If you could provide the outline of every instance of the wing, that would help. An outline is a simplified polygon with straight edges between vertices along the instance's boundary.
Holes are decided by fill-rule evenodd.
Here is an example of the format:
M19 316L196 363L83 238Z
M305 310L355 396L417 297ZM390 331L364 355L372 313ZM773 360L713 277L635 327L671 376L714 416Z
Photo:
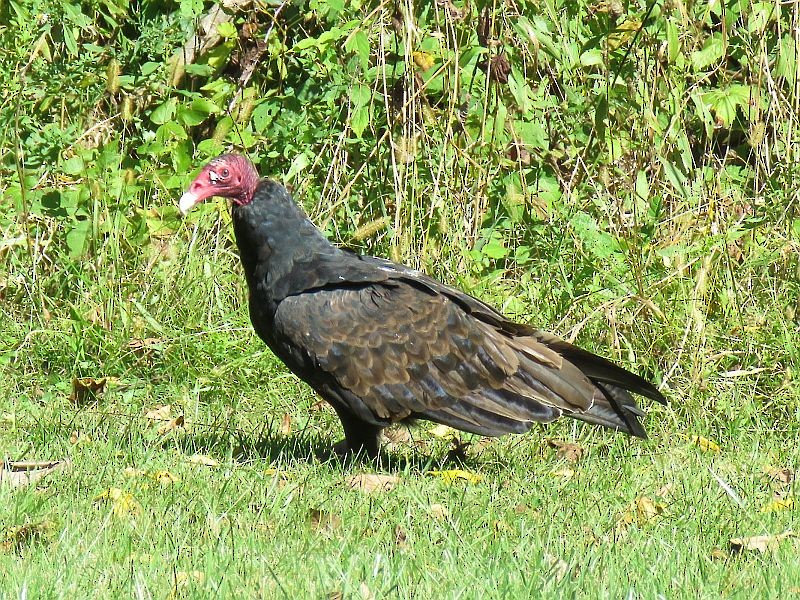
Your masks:
M604 395L581 370L548 346L530 336L516 336L478 318L449 296L413 283L394 279L385 282L322 288L285 298L278 306L274 320L275 334L295 361L306 366L295 371L332 402L345 405L353 413L371 423L386 424L411 417L424 418L483 435L526 431L535 422L549 422L565 413L575 416L586 414ZM466 295L480 308L486 306ZM488 306L492 314L504 318ZM618 422L608 426L623 428Z

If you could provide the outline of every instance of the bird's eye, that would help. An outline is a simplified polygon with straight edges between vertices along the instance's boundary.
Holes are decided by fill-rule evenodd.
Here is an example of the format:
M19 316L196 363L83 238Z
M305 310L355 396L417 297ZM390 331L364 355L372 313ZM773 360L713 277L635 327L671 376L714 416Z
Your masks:
M227 168L223 168L221 172L221 176L226 179L229 175L229 171Z

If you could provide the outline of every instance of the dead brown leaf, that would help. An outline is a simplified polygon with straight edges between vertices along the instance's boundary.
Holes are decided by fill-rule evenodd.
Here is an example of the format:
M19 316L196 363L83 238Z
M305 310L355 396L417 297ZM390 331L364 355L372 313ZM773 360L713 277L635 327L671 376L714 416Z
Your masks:
M387 428L382 431L382 434L390 444L404 444L412 442L412 438L408 428L406 425L395 425Z
M739 538L732 538L729 543L731 551L738 553L749 551L764 553L776 550L780 542L785 539L791 537L795 537L795 535L790 529L780 534L743 537Z
M363 600L375 600L375 597L365 582L361 582L359 588L360 595Z
M292 431L291 418L290 414L287 413L282 416L281 423L279 430L280 434L284 436L290 435Z
M562 458L569 462L576 462L580 460L585 452L584 448L577 444L556 439L548 439L547 441L550 446L557 449L556 454L558 458Z
M327 402L323 400L319 400L310 406L309 410L313 412L334 412L333 407Z
M69 461L64 460L62 461L17 461L8 462L0 468L0 486L15 487L21 487L35 483L47 475L55 471L63 469L69 466Z
M342 520L340 516L320 509L311 509L309 513L309 521L313 528L320 530L331 530L339 528L342 524Z
M182 414L175 418L165 422L159 426L157 430L158 434L162 435L174 430L184 427L184 415Z
M155 421L167 421L171 419L171 411L172 407L171 404L167 404L151 409L145 413L145 418Z
M147 358L152 356L155 352L163 347L163 340L160 338L148 337L150 338L138 339L131 339L128 344L128 347L133 354L140 358Z
M395 542L396 546L400 548L404 548L408 546L408 537L406 532L399 524L395 528Z
M393 489L400 479L396 476L376 474L358 474L346 478L347 485L352 489L368 493L377 491L386 492Z
M97 396L103 392L108 381L108 377L96 378L86 377L84 378L73 378L70 399L73 403L79 406L97 401Z
M777 468L770 465L764 466L764 471L775 483L783 485L788 485L792 484L795 478L795 473L792 469L784 468Z
M7 527L0 545L0 549L4 551L10 551L19 552L34 543L41 540L54 529L55 523L48 520L35 523L29 523L24 525Z

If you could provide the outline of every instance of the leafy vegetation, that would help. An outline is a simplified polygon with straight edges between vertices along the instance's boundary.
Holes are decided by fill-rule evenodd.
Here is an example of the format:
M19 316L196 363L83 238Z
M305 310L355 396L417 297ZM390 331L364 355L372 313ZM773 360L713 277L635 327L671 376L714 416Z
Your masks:
M71 459L70 468L41 480L40 487L0 488L0 588L6 594L137 595L438 596L698 596L783 596L798 592L797 540L787 535L761 552L729 541L791 530L796 512L790 474L798 466L800 227L798 203L798 16L792 5L735 0L720 3L518 2L223 2L224 10L207 2L10 0L0 6L0 292L0 449L9 459ZM459 468L482 477L449 482L426 473L452 469L447 444L424 427L394 448L397 486L370 495L345 484L353 470L318 458L339 433L335 419L253 338L226 206L219 201L180 219L175 201L200 163L230 148L248 153L264 174L286 182L330 237L349 247L401 260L478 295L519 319L551 329L662 382L673 403L647 420L654 441L641 444L565 422L521 438L473 443ZM575 465L544 443L543 434L578 442L587 452ZM161 430L144 415L166 404L185 424ZM95 397L72 389L86 377L110 377ZM187 460L195 453L213 456L220 466L206 467ZM164 484L163 470L181 479Z

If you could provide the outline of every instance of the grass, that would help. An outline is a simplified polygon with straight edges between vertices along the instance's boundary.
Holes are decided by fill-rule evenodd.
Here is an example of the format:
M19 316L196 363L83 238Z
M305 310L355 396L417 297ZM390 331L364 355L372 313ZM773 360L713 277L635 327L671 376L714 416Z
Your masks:
M788 535L765 551L733 548L734 538L777 536L796 528L800 426L800 227L797 180L797 15L786 5L731 3L708 5L597 7L555 0L539 3L403 3L399 10L368 1L326 13L325 3L262 5L234 17L219 46L180 73L171 61L206 8L202 3L146 4L137 12L122 0L95 5L22 0L0 10L0 72L10 88L1 100L0 169L0 453L11 460L70 460L70 466L26 487L0 486L0 597L583 598L800 597L800 539ZM327 457L342 433L338 421L256 338L249 325L245 289L225 204L209 202L181 220L174 205L194 169L212 153L230 149L248 151L265 174L289 183L315 222L339 243L408 263L487 300L516 318L559 333L662 384L671 405L652 407L646 421L650 440L635 440L564 420L522 436L486 441L465 435L462 456L427 423L395 437L384 464L342 464ZM235 89L242 60L227 53L256 39L242 35L245 20L260 33L276 24L247 90ZM506 52L514 86L487 78L481 61ZM73 378L110 378L97 399L73 400ZM353 490L351 478L364 472L397 478L389 491ZM578 444L583 456L571 462L549 440ZM146 416L166 405L182 428ZM468 475L451 483L432 472L459 469ZM214 460L216 467L191 462L197 454Z
M731 538L780 534L795 527L796 508L766 512L776 495L792 498L792 487L769 476L769 469L795 469L800 460L798 419L773 416L796 406L796 388L786 382L772 393L769 411L762 404L760 372L673 381L670 407L653 407L646 423L652 439L643 442L566 421L484 443L472 436L464 458L454 459L450 442L436 437L425 423L411 431L411 440L392 445L384 465L342 465L326 458L331 444L342 436L337 419L264 348L249 328L245 306L238 301L235 260L210 208L189 230L176 258L161 265L167 271L128 299L126 320L104 311L121 293L112 287L71 308L72 318L24 314L22 306L3 305L2 338L12 349L1 388L6 401L0 419L0 445L8 458L69 459L72 465L33 486L15 489L0 486L0 522L6 537L0 556L3 595L33 597L330 597L530 597L789 597L800 589L800 543L788 537L767 553L731 551ZM117 377L94 402L75 406L63 370L82 375ZM349 486L349 477L359 473L383 473L399 478L392 490L367 492ZM166 404L185 417L185 427L161 433L146 412ZM585 454L576 463L559 456L546 440L559 439L580 444ZM480 477L479 481L446 481L430 472L457 468ZM161 332L145 350L130 347L128 342L157 324ZM112 487L132 495L131 506L96 499ZM692 437L700 434L720 444L720 452L704 451ZM195 453L219 462L214 468L189 462ZM165 470L178 480L163 485L156 479ZM141 270L129 288L136 289L145 276ZM97 290L86 274L78 283ZM189 278L176 286L175 272Z

